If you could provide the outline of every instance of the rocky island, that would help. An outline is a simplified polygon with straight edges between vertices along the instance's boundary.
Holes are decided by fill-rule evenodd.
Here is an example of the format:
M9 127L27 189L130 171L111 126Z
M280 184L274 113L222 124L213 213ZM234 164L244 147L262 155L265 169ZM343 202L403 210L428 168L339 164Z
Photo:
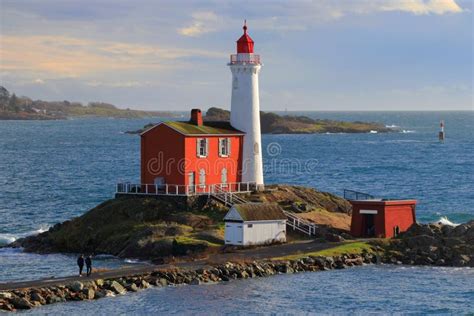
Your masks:
M383 133L392 132L393 130L380 123L372 122L361 122L357 121L353 122L330 120L312 119L305 116L280 115L270 112L260 112L261 132L265 134L303 134L326 133ZM205 117L203 117L204 121L230 121L230 111L212 107L207 110ZM150 123L145 126L141 129L133 131L128 131L125 133L134 134L139 134L156 124Z
M47 232L17 240L8 247L23 247L26 252L49 253L53 252L111 254L120 257L145 259L157 264L94 273L93 277L86 280L76 277L0 285L0 310L11 311L26 309L59 302L89 300L139 291L149 288L183 284L194 285L301 272L310 271L315 272L379 263L421 265L460 266L474 266L474 221L454 227L440 224L414 224L410 229L394 239L355 240L349 233L351 206L349 202L338 196L299 186L269 185L264 191L245 194L248 201L276 203L285 209L317 224L316 240L310 240L305 236L289 230L289 240L287 244L253 248L241 250L235 247L225 247L223 239L223 218L227 211L226 207L204 196L189 204L176 203L151 197L121 197L104 202L81 216L54 226Z
M108 254L124 258L135 258L149 260L156 262L168 262L173 257L187 256L198 257L219 252L224 245L224 226L223 219L229 208L203 195L189 206L153 197L142 198L123 197L106 201L77 218L55 225L47 232L17 240L11 246L24 248L26 252L50 253L55 252ZM347 237L350 223L350 204L345 200L334 195L303 187L280 185L269 185L266 191L253 193L245 197L250 201L277 203L286 210L297 212L319 225L320 237L336 241L345 240L340 235ZM295 234L292 239L306 238Z

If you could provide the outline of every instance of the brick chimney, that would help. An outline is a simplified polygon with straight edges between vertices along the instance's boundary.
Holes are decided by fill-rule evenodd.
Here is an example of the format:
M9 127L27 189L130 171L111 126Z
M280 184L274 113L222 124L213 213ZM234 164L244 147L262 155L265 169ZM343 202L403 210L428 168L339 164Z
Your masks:
M204 125L203 124L202 114L200 109L192 109L191 112L191 118L190 122L195 125L200 126Z

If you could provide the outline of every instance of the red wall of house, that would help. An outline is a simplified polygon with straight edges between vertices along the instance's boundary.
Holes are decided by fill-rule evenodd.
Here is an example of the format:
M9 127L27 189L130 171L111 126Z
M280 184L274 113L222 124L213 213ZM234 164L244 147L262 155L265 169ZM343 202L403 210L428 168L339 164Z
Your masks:
M242 147L243 136L198 136L194 137L186 136L185 141L186 169L186 175L188 175L191 171L195 173L195 185L199 184L199 173L200 169L204 169L206 172L206 185L218 184L221 183L221 172L223 168L227 168L227 183L239 182L241 181ZM230 155L227 157L219 157L219 138L230 138L231 146ZM197 156L197 145L196 143L198 138L208 138L208 157L202 158ZM186 176L185 182L189 185L188 180L188 176Z
M184 185L185 177L179 166L185 155L184 136L163 124L161 124L141 136L141 184L153 184L156 177L164 177L165 183L172 184L179 184Z
M390 238L394 236L394 227L398 226L401 232L406 231L410 226L416 222L415 210L416 202L415 200L401 200L399 201L351 201L352 207L351 234L356 237L364 237L365 233L364 214L360 214L360 210L377 210L378 214L374 215L375 231L375 236L377 237Z

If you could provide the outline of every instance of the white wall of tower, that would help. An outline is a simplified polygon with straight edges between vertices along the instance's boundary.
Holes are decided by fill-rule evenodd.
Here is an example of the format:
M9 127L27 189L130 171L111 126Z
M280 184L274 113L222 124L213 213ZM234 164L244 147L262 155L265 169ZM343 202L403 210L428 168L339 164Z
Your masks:
M254 182L258 185L264 185L263 171L261 135L260 120L259 90L258 76L261 68L261 64L251 64L243 62L239 62L229 65L232 73L232 86L231 109L230 121L233 127L246 133L243 145L242 182ZM237 54L240 55L250 55L248 54Z

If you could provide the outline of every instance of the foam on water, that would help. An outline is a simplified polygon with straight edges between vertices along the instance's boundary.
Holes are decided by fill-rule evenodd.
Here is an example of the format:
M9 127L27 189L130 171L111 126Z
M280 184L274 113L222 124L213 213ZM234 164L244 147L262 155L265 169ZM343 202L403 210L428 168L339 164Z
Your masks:
M438 224L447 225L455 227L461 224L454 223L449 220L447 216L441 216L439 220L435 222Z
M44 232L48 230L51 226L50 225L42 224L38 229L31 231L23 233L13 234L15 233L6 233L0 234L0 246L4 246L9 244L17 240L17 239L39 234Z

